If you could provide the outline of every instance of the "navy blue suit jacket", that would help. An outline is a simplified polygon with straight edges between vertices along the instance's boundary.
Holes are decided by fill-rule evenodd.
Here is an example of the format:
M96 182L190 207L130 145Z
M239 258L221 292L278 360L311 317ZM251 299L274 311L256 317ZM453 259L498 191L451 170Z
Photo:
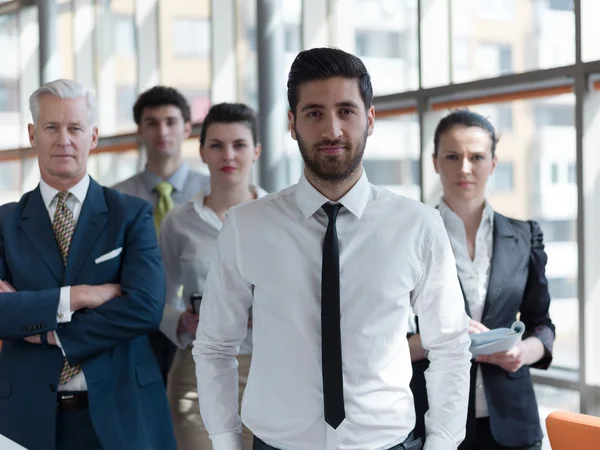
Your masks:
M481 322L490 329L512 326L518 312L527 329L523 338L535 335L541 339L545 348L545 355L534 367L547 369L552 359L552 344L554 337L554 326L549 316L550 299L545 271L547 257L544 248L542 233L537 223L516 220L494 213L493 250L490 278ZM529 367L523 366L513 374L495 365L478 363L473 360L466 437L459 449L469 449L475 435L475 410L474 397L477 368L481 366L489 415L491 433L497 443L509 447L514 447L531 445L543 438L535 395ZM429 409L424 374L430 362L426 359L413 363L413 377L411 382L417 418L415 432L418 437L424 437L424 414ZM537 336L536 331L541 328L547 333ZM466 313L470 315L468 304L465 300Z
M146 334L158 328L162 316L165 294L164 270L157 242L150 203L103 187L91 180L72 240L67 265L63 265L48 212L43 202L39 187L23 196L19 202L0 206L0 278L11 283L18 292L0 294L0 338L4 341L0 356L0 433L31 450L55 450L57 389L64 356L58 347L30 344L22 339L27 336L56 331L70 364L81 364L88 386L89 412L98 437L104 448L114 450L176 450L171 418L161 377ZM122 295L95 309L84 309L74 313L70 323L57 324L60 286L99 285L105 283L120 283ZM96 264L96 258L120 247L124 250L118 257Z

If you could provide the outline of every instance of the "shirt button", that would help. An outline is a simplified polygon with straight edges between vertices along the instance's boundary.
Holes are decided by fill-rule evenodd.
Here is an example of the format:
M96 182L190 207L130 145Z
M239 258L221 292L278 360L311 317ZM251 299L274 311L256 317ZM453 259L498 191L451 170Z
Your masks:
M482 389L483 387L483 385L482 384L478 384L477 387L478 389Z
M66 316L62 313L58 313L57 316L59 319L62 319Z

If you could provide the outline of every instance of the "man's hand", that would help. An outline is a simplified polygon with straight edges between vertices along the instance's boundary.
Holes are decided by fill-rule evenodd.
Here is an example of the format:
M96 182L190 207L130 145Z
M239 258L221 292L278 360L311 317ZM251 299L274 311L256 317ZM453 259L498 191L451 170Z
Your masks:
M477 334L489 331L489 330L490 329L481 323L472 319L470 319L468 333L471 334Z
M15 288L9 283L6 281L0 280L0 293L5 293L16 292Z
M41 344L41 337L38 333L37 335L35 335L23 338L26 341L32 344ZM54 332L48 332L47 335L48 344L56 346L57 345Z
M185 333L195 338L197 330L199 321L199 315L193 312L192 308L190 306L186 311L182 313L179 319L177 333Z
M94 309L102 305L108 301L116 297L121 295L120 284L104 284L99 286L84 285L72 286L70 292L71 310L74 312L84 308L89 308Z
M494 364L502 368L508 372L515 372L521 368L524 364L524 350L522 341L518 341L513 348L505 352L500 352L489 355L482 355L477 357L475 361L490 364Z

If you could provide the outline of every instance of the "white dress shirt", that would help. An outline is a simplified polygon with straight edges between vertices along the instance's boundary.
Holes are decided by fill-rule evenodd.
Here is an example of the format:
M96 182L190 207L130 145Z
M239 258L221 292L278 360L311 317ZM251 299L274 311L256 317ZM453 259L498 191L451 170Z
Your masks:
M493 223L494 211L490 204L486 202L481 221L476 234L474 259L470 257L468 250L465 227L462 221L449 207L442 199L438 206L448 233L456 261L458 273L471 314L472 319L481 322L488 287L493 250ZM477 374L475 397L475 410L476 418L489 417L481 370L479 366Z
M72 213L76 225L90 184L90 177L86 174L83 179L69 190L72 195L67 198L67 206ZM60 192L47 184L44 180L40 180L40 191L42 198L50 217L50 220L53 224L55 212L58 204L57 194ZM71 321L72 313L70 306L70 290L71 286L63 286L60 291L60 297L57 318L57 323L66 323ZM67 383L58 387L58 391L82 391L87 390L87 386L83 371L76 375ZM62 349L57 333L53 332L58 346Z
M455 450L464 437L468 399L470 362L468 323L449 241L438 211L370 184L364 172L358 182L339 202L344 205L337 218L340 258L341 335L346 418L335 431L324 421L321 352L321 287L322 247L328 220L321 206L328 201L302 176L299 183L279 192L231 209L220 233L205 288L197 336L194 346L201 413L215 450L242 450L235 356L245 336L249 307L253 307L253 351L251 368L242 404L242 421L261 440L281 450L362 450L387 449L404 441L416 424L413 399L409 384L412 373L410 355L406 335L409 310L411 303L421 320L423 346L429 351L431 365L426 374L430 406L426 419L428 434L426 450Z
M222 227L222 221L212 209L205 206L206 192L200 192L193 199L182 205L174 207L164 219L161 224L159 236L159 243L166 272L166 302L160 329L172 342L182 349L188 348L193 344L194 337L186 333L178 333L177 329L181 315L191 304L190 297L192 293L203 293L212 253L217 244L218 235ZM250 331L241 346L239 354L250 354L252 350L252 335ZM256 187L251 187L258 199L267 194L263 189ZM183 299L179 295L181 286L183 286Z

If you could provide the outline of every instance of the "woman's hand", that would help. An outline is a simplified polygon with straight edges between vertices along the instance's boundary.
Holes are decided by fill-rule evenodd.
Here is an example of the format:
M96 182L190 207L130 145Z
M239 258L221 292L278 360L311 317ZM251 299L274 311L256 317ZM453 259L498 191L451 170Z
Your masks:
M199 315L193 312L191 305L186 311L182 313L179 319L178 328L178 333L185 333L195 338L197 330L199 319Z
M494 364L502 368L508 372L515 372L521 368L524 364L524 352L523 341L518 341L513 348L505 352L500 352L489 355L481 355L476 358L477 362L492 364Z
M477 334L489 331L490 330L486 326L479 322L472 319L470 319L468 333L471 334Z

